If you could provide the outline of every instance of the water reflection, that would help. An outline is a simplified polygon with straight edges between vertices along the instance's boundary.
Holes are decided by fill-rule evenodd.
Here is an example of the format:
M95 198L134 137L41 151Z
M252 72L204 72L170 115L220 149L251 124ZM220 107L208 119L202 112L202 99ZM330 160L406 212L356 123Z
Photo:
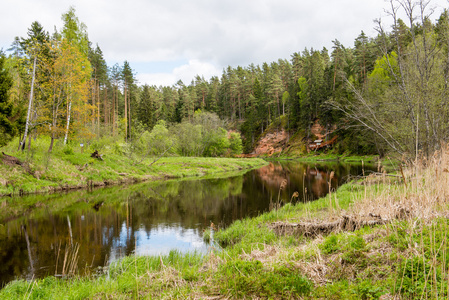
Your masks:
M95 268L103 266L127 254L148 255L167 254L172 248L182 252L191 251L207 252L209 245L202 240L202 231L213 223L225 228L234 220L257 215L268 210L271 202L280 200L285 203L291 201L309 201L325 195L329 190L329 181L333 190L350 174L362 174L361 166L333 164L321 164L309 165L296 162L275 162L265 167L237 176L221 179L215 179L155 182L90 191L81 191L64 195L36 196L45 204L26 216L6 222L0 229L0 278L2 285L16 278L24 278L28 279L50 275L62 275L68 272L63 259L77 262L77 273L82 274L95 272ZM71 257L64 251L79 246L76 257ZM279 187L284 180L287 187L281 191ZM296 191L297 197L291 198ZM27 201L24 197L19 201Z

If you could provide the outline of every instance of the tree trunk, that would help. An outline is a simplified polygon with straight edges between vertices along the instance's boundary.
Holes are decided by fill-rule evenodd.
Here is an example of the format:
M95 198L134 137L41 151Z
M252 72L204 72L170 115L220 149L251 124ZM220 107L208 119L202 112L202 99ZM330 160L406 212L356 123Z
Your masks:
M128 122L129 128L128 130L130 139L131 141L131 96L129 90L128 91L129 95L128 96Z
M115 136L115 126L116 122L115 113L116 108L115 103L116 92L116 88L114 87L113 86L112 105L112 126L113 136Z
M32 134L28 135L28 145L27 146L29 152L31 149L31 135Z
M127 88L126 83L125 81L124 90L124 94L125 110L125 142L129 141L128 140L128 132L127 128L128 126L127 117L128 119L127 112Z
M55 135L54 137L54 132L52 132L51 137L51 141L48 151L49 153L53 151L52 150L54 143Z
M93 81L92 92L92 131L94 131L95 126L95 122L96 116L95 118L96 101L95 96L96 98L96 80L94 77Z
M101 103L100 94L100 85L98 82L97 89L97 120L98 132L98 136L100 136L100 101Z
M71 115L71 109L72 101L70 101L69 104L68 110L67 123L65 135L64 141L64 145L66 145L68 137L69 127Z
M110 123L110 111L107 99L107 88L108 87L104 86L104 121L105 125L109 125Z
M28 130L30 124L30 120L32 104L34 90L35 74L37 58L37 56L35 56L33 66L33 71L32 78L30 95L29 99L29 103L28 107L26 123L24 135L23 139L19 146L19 150L23 150L24 147L23 146L26 141Z
M338 60L338 52L337 54L336 61L334 67L333 85L333 91L335 91L336 81L337 72Z

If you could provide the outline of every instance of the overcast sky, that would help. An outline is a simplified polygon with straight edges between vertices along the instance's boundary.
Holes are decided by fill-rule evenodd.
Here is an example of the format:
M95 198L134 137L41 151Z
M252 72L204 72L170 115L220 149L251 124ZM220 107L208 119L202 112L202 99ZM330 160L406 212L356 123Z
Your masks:
M224 68L276 61L280 58L289 59L294 52L300 52L306 48L320 49L324 46L330 49L332 45L332 40L337 39L346 47L352 47L354 40L362 30L370 37L375 35L373 20L380 18L388 23L388 17L385 11L390 5L382 0L188 0L46 0L3 0L0 12L0 49L7 50L16 36L25 37L32 22L38 20L51 35L55 28L62 28L61 15L73 6L80 21L86 25L90 40L94 45L98 43L109 66L119 62L121 66L126 59L136 73L140 84L159 85L174 85L180 78L187 85L197 73L207 80L214 75L220 76ZM443 7L449 7L446 0L433 0L432 4L439 10ZM433 21L438 18L439 13L434 15Z

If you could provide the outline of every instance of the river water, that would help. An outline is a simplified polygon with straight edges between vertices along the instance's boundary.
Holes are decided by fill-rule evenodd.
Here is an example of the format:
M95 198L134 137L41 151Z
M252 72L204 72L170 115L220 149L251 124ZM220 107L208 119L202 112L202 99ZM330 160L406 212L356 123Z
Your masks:
M203 179L173 180L107 188L90 191L79 191L66 194L56 194L30 197L39 197L39 205L24 216L12 219L0 225L0 283L2 287L10 281L18 278L29 279L53 275L59 276L70 273L89 274L126 255L151 255L168 254L170 250L207 252L210 246L202 240L203 231L213 223L216 227L224 228L235 220L258 215L270 209L270 204L279 200L283 202L298 201L311 201L325 195L329 190L330 173L334 172L330 188L335 189L350 177L362 174L362 165L332 163L306 164L293 161L288 162L273 162L264 167L233 176L215 179ZM27 201L25 196L14 201ZM287 185L280 191L281 182ZM294 192L298 192L298 197L292 198Z

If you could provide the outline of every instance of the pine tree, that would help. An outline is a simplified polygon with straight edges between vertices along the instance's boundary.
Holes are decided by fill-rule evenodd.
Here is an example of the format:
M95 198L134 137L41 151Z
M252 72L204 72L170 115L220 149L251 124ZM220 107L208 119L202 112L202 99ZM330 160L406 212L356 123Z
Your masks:
M9 99L9 91L13 83L11 78L7 72L4 67L5 59L4 55L0 51L0 146L4 145L18 132L11 119L13 115L13 103Z
M124 92L124 104L125 110L124 108L125 128L125 140L128 141L128 136L131 136L131 91L133 83L134 83L133 72L129 64L129 62L125 61L122 70L122 77Z
M140 100L137 115L138 120L147 128L150 129L154 126L154 118L153 120L154 107L151 98L150 91L150 87L146 84L142 87L142 91L140 95Z

